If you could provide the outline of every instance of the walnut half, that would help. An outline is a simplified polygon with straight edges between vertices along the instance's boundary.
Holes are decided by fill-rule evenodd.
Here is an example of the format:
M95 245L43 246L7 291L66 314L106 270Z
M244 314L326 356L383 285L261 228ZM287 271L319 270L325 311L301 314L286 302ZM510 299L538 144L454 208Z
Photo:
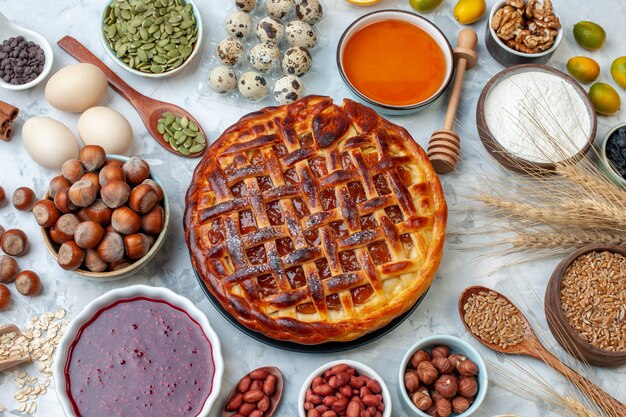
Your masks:
M555 39L561 26L559 18L554 13L552 0L544 0L540 4L540 0L528 0L527 4L525 0L508 0L505 5L494 14L491 25L496 34L507 46L520 52L532 54L547 50L554 45Z

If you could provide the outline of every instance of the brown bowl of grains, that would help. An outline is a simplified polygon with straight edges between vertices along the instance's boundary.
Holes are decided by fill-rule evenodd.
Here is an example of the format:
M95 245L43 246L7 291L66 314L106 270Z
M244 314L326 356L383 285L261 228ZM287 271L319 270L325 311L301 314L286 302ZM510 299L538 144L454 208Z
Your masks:
M544 304L547 321L552 333L561 346L575 357L594 365L606 367L615 367L626 364L626 247L620 246L595 244L586 246L572 253L557 266L551 277L546 290Z

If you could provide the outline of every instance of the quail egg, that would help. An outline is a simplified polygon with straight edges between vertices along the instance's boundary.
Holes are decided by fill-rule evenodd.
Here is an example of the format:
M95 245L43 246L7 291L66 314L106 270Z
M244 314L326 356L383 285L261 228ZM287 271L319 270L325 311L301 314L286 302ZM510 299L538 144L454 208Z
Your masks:
M291 47L285 51L282 62L282 70L285 75L295 75L300 76L309 71L312 65L312 58L308 50L302 47Z
M244 53L244 47L242 43L235 38L228 38L223 40L218 44L216 49L218 58L220 62L226 65L236 65L239 60Z
M279 44L283 37L285 31L285 27L279 20L275 18L270 16L266 16L259 21L256 27L256 34L258 38L261 42L272 42L276 44Z
M265 6L266 10L269 15L278 19L282 18L289 13L294 9L294 0L265 0Z
M272 68L280 59L280 50L277 45L271 42L264 42L256 45L250 50L249 59L250 65L255 69L259 71L265 72Z
M318 0L301 0L296 7L296 14L298 18L303 21L312 25L315 24L321 20L323 16L323 10L322 6Z
M239 80L238 87L240 92L246 99L258 101L268 95L268 87L266 79L259 72L250 71L242 74Z
M210 88L217 93L224 94L234 90L237 86L237 77L235 72L232 68L224 66L215 67L210 73L208 80Z
M226 30L229 34L238 38L246 38L253 23L251 15L249 13L242 11L236 11L227 17L225 25Z
M257 2L257 0L235 0L235 6L240 10L241 10L245 12L249 12L255 9Z
M284 75L276 81L274 88L274 97L277 102L281 104L286 104L297 100L303 96L304 92L304 85L300 79L300 78L294 75Z
M313 26L303 21L295 20L287 24L285 32L288 43L292 46L308 48L314 48L317 44L317 33Z

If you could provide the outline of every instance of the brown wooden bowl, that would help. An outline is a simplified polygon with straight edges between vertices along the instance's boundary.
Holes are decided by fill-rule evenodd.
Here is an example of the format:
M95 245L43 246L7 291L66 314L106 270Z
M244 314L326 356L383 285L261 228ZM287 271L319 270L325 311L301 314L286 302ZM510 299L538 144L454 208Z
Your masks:
M615 367L626 364L626 352L614 352L601 349L584 340L569 323L561 306L560 290L563 275L572 262L580 256L593 251L608 251L626 256L626 247L613 245L593 244L581 248L562 260L553 272L546 289L544 301L544 307L547 321L552 334L560 345L573 356L594 365L605 367Z
M495 86L510 76L519 73L536 71L545 72L559 77L574 87L585 102L591 121L591 130L587 143L579 152L567 160L578 161L590 150L596 135L597 123L597 118L595 110L585 90L573 79L563 72L548 66L537 64L523 64L506 68L492 77L483 89L478 101L476 113L476 120L479 137L489 154L499 163L506 168L521 173L555 171L555 163L536 162L527 160L506 150L494 137L488 127L485 115L485 101Z

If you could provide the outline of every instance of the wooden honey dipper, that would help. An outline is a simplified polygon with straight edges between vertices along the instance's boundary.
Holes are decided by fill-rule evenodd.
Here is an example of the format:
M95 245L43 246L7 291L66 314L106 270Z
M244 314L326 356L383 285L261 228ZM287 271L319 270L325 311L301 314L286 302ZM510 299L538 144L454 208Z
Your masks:
M477 43L477 35L475 31L467 27L459 33L457 39L457 46L454 50L454 55L456 62L456 72L455 79L449 102L443 129L434 132L430 138L428 150L428 156L436 172L440 174L446 174L452 172L456 167L460 153L460 140L458 135L452 130L457 111L465 73L466 69L473 68L477 63L477 55L474 49Z

